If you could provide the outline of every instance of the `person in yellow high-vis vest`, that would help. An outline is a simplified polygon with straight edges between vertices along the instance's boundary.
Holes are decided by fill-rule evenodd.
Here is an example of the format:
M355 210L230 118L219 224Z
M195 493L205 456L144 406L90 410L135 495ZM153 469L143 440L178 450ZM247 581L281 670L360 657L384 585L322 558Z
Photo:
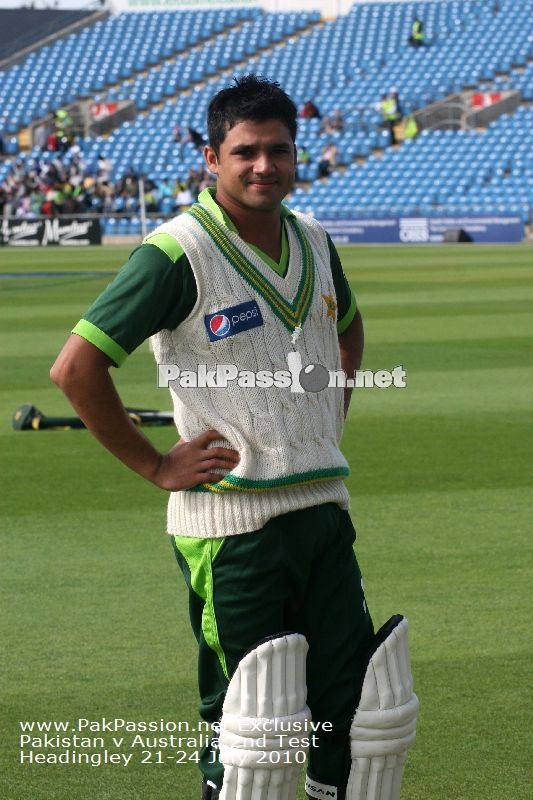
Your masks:
M397 139L395 131L395 126L399 119L399 113L396 99L393 94L383 94L380 103L380 107L383 123L383 124L389 131L391 145L395 145L397 143Z
M424 44L425 36L423 25L423 22L418 18L416 18L413 23L409 40L409 44L414 47L419 47Z

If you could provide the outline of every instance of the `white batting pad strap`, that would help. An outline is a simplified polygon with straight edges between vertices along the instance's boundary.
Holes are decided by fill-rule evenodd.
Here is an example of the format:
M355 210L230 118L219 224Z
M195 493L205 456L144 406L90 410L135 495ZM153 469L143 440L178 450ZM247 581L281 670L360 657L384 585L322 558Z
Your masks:
M352 765L345 800L399 800L401 782L407 751L415 740L418 700L413 690L407 634L409 625L403 617L372 655L365 675L360 702L350 729Z
M413 694L407 703L396 709L379 711L357 712L351 727L351 753L353 759L361 756L386 755L402 752L414 742L416 735L416 721L419 703L417 697Z
M224 765L224 779L220 800L295 800L301 763L305 758L300 740L306 736L311 715L306 703L306 658L308 646L305 637L299 634L287 634L262 643L243 658L229 684L223 708L219 736L220 760Z

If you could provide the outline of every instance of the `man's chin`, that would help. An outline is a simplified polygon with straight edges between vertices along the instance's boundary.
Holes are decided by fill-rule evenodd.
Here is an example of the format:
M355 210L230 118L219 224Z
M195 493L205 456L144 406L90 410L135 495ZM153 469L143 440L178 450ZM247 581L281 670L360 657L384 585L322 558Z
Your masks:
M286 193L280 193L278 186L276 191L272 191L268 192L254 191L247 193L247 199L250 206L258 210L271 211L277 209L280 205L284 198Z

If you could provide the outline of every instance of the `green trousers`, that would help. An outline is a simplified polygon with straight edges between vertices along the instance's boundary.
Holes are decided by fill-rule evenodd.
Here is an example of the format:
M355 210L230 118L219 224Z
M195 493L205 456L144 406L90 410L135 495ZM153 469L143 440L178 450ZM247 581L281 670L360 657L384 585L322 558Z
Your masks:
M189 608L193 630L199 646L200 715L211 724L220 720L227 685L243 654L267 637L289 631L302 633L308 641L307 674L308 702L314 722L331 722L333 731L320 733L308 755L308 772L316 780L339 787L339 797L343 797L350 766L349 729L360 695L373 635L372 621L366 605L360 572L353 549L355 534L349 515L335 504L326 504L274 517L259 531L217 539L202 539L178 536L172 537L175 553L189 588ZM215 753L205 748L200 765L204 776L220 788L224 771Z

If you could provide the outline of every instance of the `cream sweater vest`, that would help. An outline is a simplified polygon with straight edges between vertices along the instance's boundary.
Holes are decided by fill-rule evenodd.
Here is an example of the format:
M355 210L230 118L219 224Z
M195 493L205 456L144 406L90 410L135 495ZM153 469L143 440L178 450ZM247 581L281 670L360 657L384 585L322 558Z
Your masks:
M151 338L157 363L178 366L182 375L184 371L198 372L198 364L211 371L221 364L248 371L289 372L287 354L294 349L300 353L302 365L319 364L330 370L340 369L336 319L331 300L335 297L327 241L323 229L312 219L300 214L286 218L290 257L286 276L279 276L235 233L219 223L205 207L197 203L190 211L160 226L154 233L166 233L176 238L185 252L195 276L198 299L189 317L174 330L164 330ZM235 379L228 382L226 388L183 386L178 379L170 383L176 424L181 436L188 440L208 429L219 430L223 439L215 443L238 450L241 459L236 468L215 484L208 484L171 494L168 507L168 533L196 537L220 537L260 529L271 518L290 511L332 501L347 509L349 498L342 477L350 471L338 445L343 427L343 389L327 388L320 392L293 393L290 388L242 388ZM263 322L219 337L210 332L211 314L230 321L234 307L258 308ZM299 325L302 331L293 345L292 334Z

